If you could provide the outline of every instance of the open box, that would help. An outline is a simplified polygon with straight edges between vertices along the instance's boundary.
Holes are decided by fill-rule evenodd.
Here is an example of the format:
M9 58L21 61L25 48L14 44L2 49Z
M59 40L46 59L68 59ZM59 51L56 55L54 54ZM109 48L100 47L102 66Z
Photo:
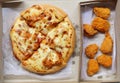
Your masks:
M80 5L80 9L81 13L80 11L81 16L80 19L82 31L82 42L83 40L82 44L83 46L81 57L81 71L80 80L83 81L95 81L99 82L98 81L102 82L119 81L119 73L118 75L119 71L119 59L118 61L119 57L118 48L119 41L116 41L119 39L117 35L119 34L119 28L117 24L116 25L117 21L117 20L115 19L120 17L117 17L118 13L118 7L119 1L118 4L117 1L118 0L108 0L110 1L105 0L101 0L97 1L98 0L91 0L93 1L81 2ZM103 40L105 36L104 33L100 33L100 32L98 33L94 36L90 37L86 37L84 34L83 28L83 24L91 24L91 23L96 16L93 12L93 8L95 7L106 7L110 9L111 11L110 17L107 19L110 23L110 28L109 32L112 38L114 43L113 44L113 52L110 54L112 58L112 66L109 68L105 68L101 66L99 66L99 70L96 74L92 76L88 76L87 73L87 67L89 58L87 56L86 58L85 49L86 47L91 44L96 44L98 46L98 50L99 48L100 47ZM103 53L99 52L101 51L99 49L95 56L94 59L96 59L96 58ZM117 5L116 7L116 2L117 3Z
M23 10L33 5L34 4L43 4L45 3L54 5L62 9L67 13L75 28L76 32L76 47L72 56L69 62L71 64L70 67L72 73L68 78L64 78L64 79L60 77L61 78L57 78L47 79L48 78L41 79L32 77L28 75L15 75L9 74L11 75L5 75L4 72L4 67L3 63L5 63L3 58L4 54L2 50L2 48L0 50L0 58L1 56L0 65L0 76L1 82L10 83L36 83L40 82L53 83L53 82L58 83L75 83L89 81L87 80L81 80L80 73L81 67L82 63L81 65L82 47L82 28L80 27L81 21L79 21L80 16L80 12L81 12L79 8L80 8L79 3L83 1L81 0L71 0L67 1L49 0L28 0L30 1L24 0L23 2L11 3L2 3L0 6L0 19L4 18L2 19L4 20L0 20L1 22L0 26L3 27L3 28L0 28L0 35L1 37L0 42L0 46L2 47L2 43L3 31L4 26L10 28L12 24L16 17L18 17L19 13ZM120 61L119 62L120 57L118 55L120 54L119 49L120 44L119 43L120 40L119 35L119 28L118 26L120 25L119 22L119 15L120 17L119 8L120 2L118 2L116 10L116 20L115 25L117 34L116 35L117 39L116 37L117 47L116 45L117 51L117 65L116 78L115 78L111 80L99 80L99 82L104 81L108 81L106 82L113 81L120 81L119 79L120 77L120 69L119 65ZM9 19L12 18L12 21L5 26L6 25L2 23L7 21L5 20L8 19ZM98 80L91 80L92 82ZM13 15L14 16L9 16L9 15ZM90 0L85 0L88 1ZM72 6L73 5L75 6ZM3 14L5 15L2 15Z
M92 44L92 45L94 44L98 46L98 51L94 57L94 59L95 59L102 54L104 54L99 50L101 46L102 41L103 42L105 35L105 33L96 32L98 33L91 37L86 36L85 31L82 30L83 34L84 34L82 38L83 42L82 60L81 67L81 79L84 80L106 80L111 79L113 80L116 76L116 56L117 58L116 53L116 28L114 27L115 13L116 4L117 0L116 1L114 0L114 2L112 1L96 1L82 2L80 3L81 9L81 23L82 23L81 25L87 24L91 24L91 23L96 16L93 11L94 8L97 7L105 7L110 9L111 10L110 15L111 16L107 19L110 24L109 34L110 34L113 41L113 47L112 51L113 50L111 54L109 54L107 55L112 57L112 63L111 67L107 68L102 67L104 66L99 66L99 71L97 72L98 73L92 76L88 76L87 71L89 58L87 57L86 56L85 50L87 46Z

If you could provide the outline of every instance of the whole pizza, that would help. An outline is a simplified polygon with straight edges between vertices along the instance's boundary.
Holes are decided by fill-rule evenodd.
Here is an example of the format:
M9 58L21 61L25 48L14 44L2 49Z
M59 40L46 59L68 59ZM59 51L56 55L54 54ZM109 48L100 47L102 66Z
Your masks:
M69 59L72 54L75 44L75 31L66 13L60 9L54 6L45 4L43 5L34 5L31 7L22 12L18 18L17 18L10 31L10 35L13 51L14 54L17 59L21 62L21 66L27 70L35 73L42 74L54 73L60 70L66 66Z

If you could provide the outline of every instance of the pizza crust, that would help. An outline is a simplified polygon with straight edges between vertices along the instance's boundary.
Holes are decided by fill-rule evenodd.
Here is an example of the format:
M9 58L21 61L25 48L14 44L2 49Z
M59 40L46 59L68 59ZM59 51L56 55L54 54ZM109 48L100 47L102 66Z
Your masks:
M15 24L17 24L20 19L20 17L18 17L15 21L10 31L10 37L13 50L13 53L16 58L21 61L28 59L31 55L25 55L19 50L21 49L19 49L14 37L15 35L15 29L14 28Z
M68 59L67 57L65 61L68 62L69 59L73 52L75 47L75 43L76 37L75 30L72 24L72 23L68 17L67 18L66 16L65 21L69 22L70 25L68 25L72 28L72 32L71 45L73 47L70 48L68 54L67 53Z
M19 50L17 47L17 46L14 42L11 42L13 50L12 48L13 52L13 54L15 57L17 59L21 61L22 61L24 56ZM10 33L11 39L12 37L12 33ZM10 40L12 41L12 39Z
M62 16L64 19L67 15L64 11L57 7L52 5L46 4L42 4L42 5L45 9L49 8L53 8L57 10Z
M50 68L48 68L42 65L44 68L45 69L39 69L38 67L37 71L34 67L34 64L38 64L34 62L34 60L33 62L31 58L33 55L36 56L33 54L39 50L35 50L32 55L27 57L28 56L26 56L22 53L21 52L19 48L18 49L16 42L15 44L13 40L14 34L13 35L14 31L12 31L14 28L15 23L16 25L17 19L16 21L13 25L13 27L11 29L10 33L11 41L13 49L13 53L16 58L21 62L21 66L25 69L32 72L39 74L48 74L57 72L64 68L67 64L67 63L69 60L71 55L72 55L75 45L75 38L76 40L75 35L75 31L73 26L71 22L66 13L62 10L54 6L46 4L41 4L43 5L38 5L40 6L44 9L55 9L59 14L60 15L62 16L63 20L58 23L57 25L61 24L59 23L66 21L64 22L68 22L69 26L69 28L73 29L72 30L72 34L70 42L71 47L69 48L67 53L66 58L63 59L62 64L58 65L54 65ZM29 8L27 9L20 14L20 17L17 18L20 19L23 14L24 16L25 11L27 11L31 9L32 8ZM31 65L31 61L30 63L29 60L30 58L33 63L34 63L32 67ZM24 18L23 20L25 20Z
M60 66L55 66L51 68L53 69L46 70L42 70L42 69L38 71L34 69L29 66L23 66L23 64L20 65L27 70L29 70L31 72L39 74L45 74L43 75L48 74L50 74L55 73L61 70L65 67L66 67L67 64L65 63Z

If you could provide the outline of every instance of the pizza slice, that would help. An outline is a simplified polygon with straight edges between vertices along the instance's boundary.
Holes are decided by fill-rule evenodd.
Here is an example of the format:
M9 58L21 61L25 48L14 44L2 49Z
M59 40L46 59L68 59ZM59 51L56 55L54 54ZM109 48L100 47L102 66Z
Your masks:
M64 60L68 60L72 52L73 52L75 39L75 32L73 27L68 17L67 17L63 20L65 21L63 21L59 24L58 25L58 26L50 31L47 36L47 39L49 43L48 43L50 48L56 51L61 54L62 54L62 56Z
M38 49L40 44L42 40L43 39L46 37L37 31L35 30L37 29L28 26L25 21L20 19L19 17L16 21L15 25L13 26L10 32L10 36L12 41L12 45L14 49L13 48L14 53L16 56L20 61L25 60L30 57L33 53L35 51ZM18 54L18 50L20 53L21 54Z

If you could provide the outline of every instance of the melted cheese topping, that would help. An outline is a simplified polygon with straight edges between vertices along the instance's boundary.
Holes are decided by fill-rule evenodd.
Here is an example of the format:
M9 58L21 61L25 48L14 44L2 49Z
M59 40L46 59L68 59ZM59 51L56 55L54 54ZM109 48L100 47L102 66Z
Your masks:
M69 26L67 22L63 22L57 27L59 28L52 29L48 34L49 37L54 40L54 42L57 46L66 47L66 45L71 46L67 44L69 44L71 39L70 38L71 35L68 34L72 34L72 29L70 32ZM55 37L56 36L58 37Z
M48 37L54 40L55 48L55 52L54 50L50 48L50 46L45 43L41 43L40 46L40 47L37 52L38 53L33 54L31 58L30 58L26 61L25 61L28 65L29 63L31 67L36 67L37 65L37 68L41 68L44 69L42 68L46 69L47 67L44 63L45 58L46 59L53 62L52 63L53 67L54 65L57 61L60 61L59 54L58 56L57 52L61 53L62 58L65 59L68 57L66 56L70 48L66 47L67 44L68 46L72 44L68 42L70 42L70 38L69 35L71 32L71 30L69 34L68 29L69 30L68 24L65 22L64 22L60 24L60 27L55 28L50 31L46 37L46 38ZM68 33L63 34L66 30L67 32ZM55 35L58 35L56 38ZM47 64L47 65L51 65L52 64ZM49 42L50 41L46 42L49 43ZM37 64L34 64L35 63Z
M42 12L43 14L44 9L40 6L36 6L38 5L34 6L33 6L29 9L23 12L21 15L24 19L29 20L35 20L33 21L37 20L37 19Z
M23 54L31 56L31 55L35 49L36 51L39 46L40 41L39 43L38 40L39 39L43 39L44 37L42 34L37 31L35 30L37 29L28 26L24 20L23 21L19 19L18 19L15 24L12 30L13 34L12 32L13 36L12 39L15 41L19 49Z

